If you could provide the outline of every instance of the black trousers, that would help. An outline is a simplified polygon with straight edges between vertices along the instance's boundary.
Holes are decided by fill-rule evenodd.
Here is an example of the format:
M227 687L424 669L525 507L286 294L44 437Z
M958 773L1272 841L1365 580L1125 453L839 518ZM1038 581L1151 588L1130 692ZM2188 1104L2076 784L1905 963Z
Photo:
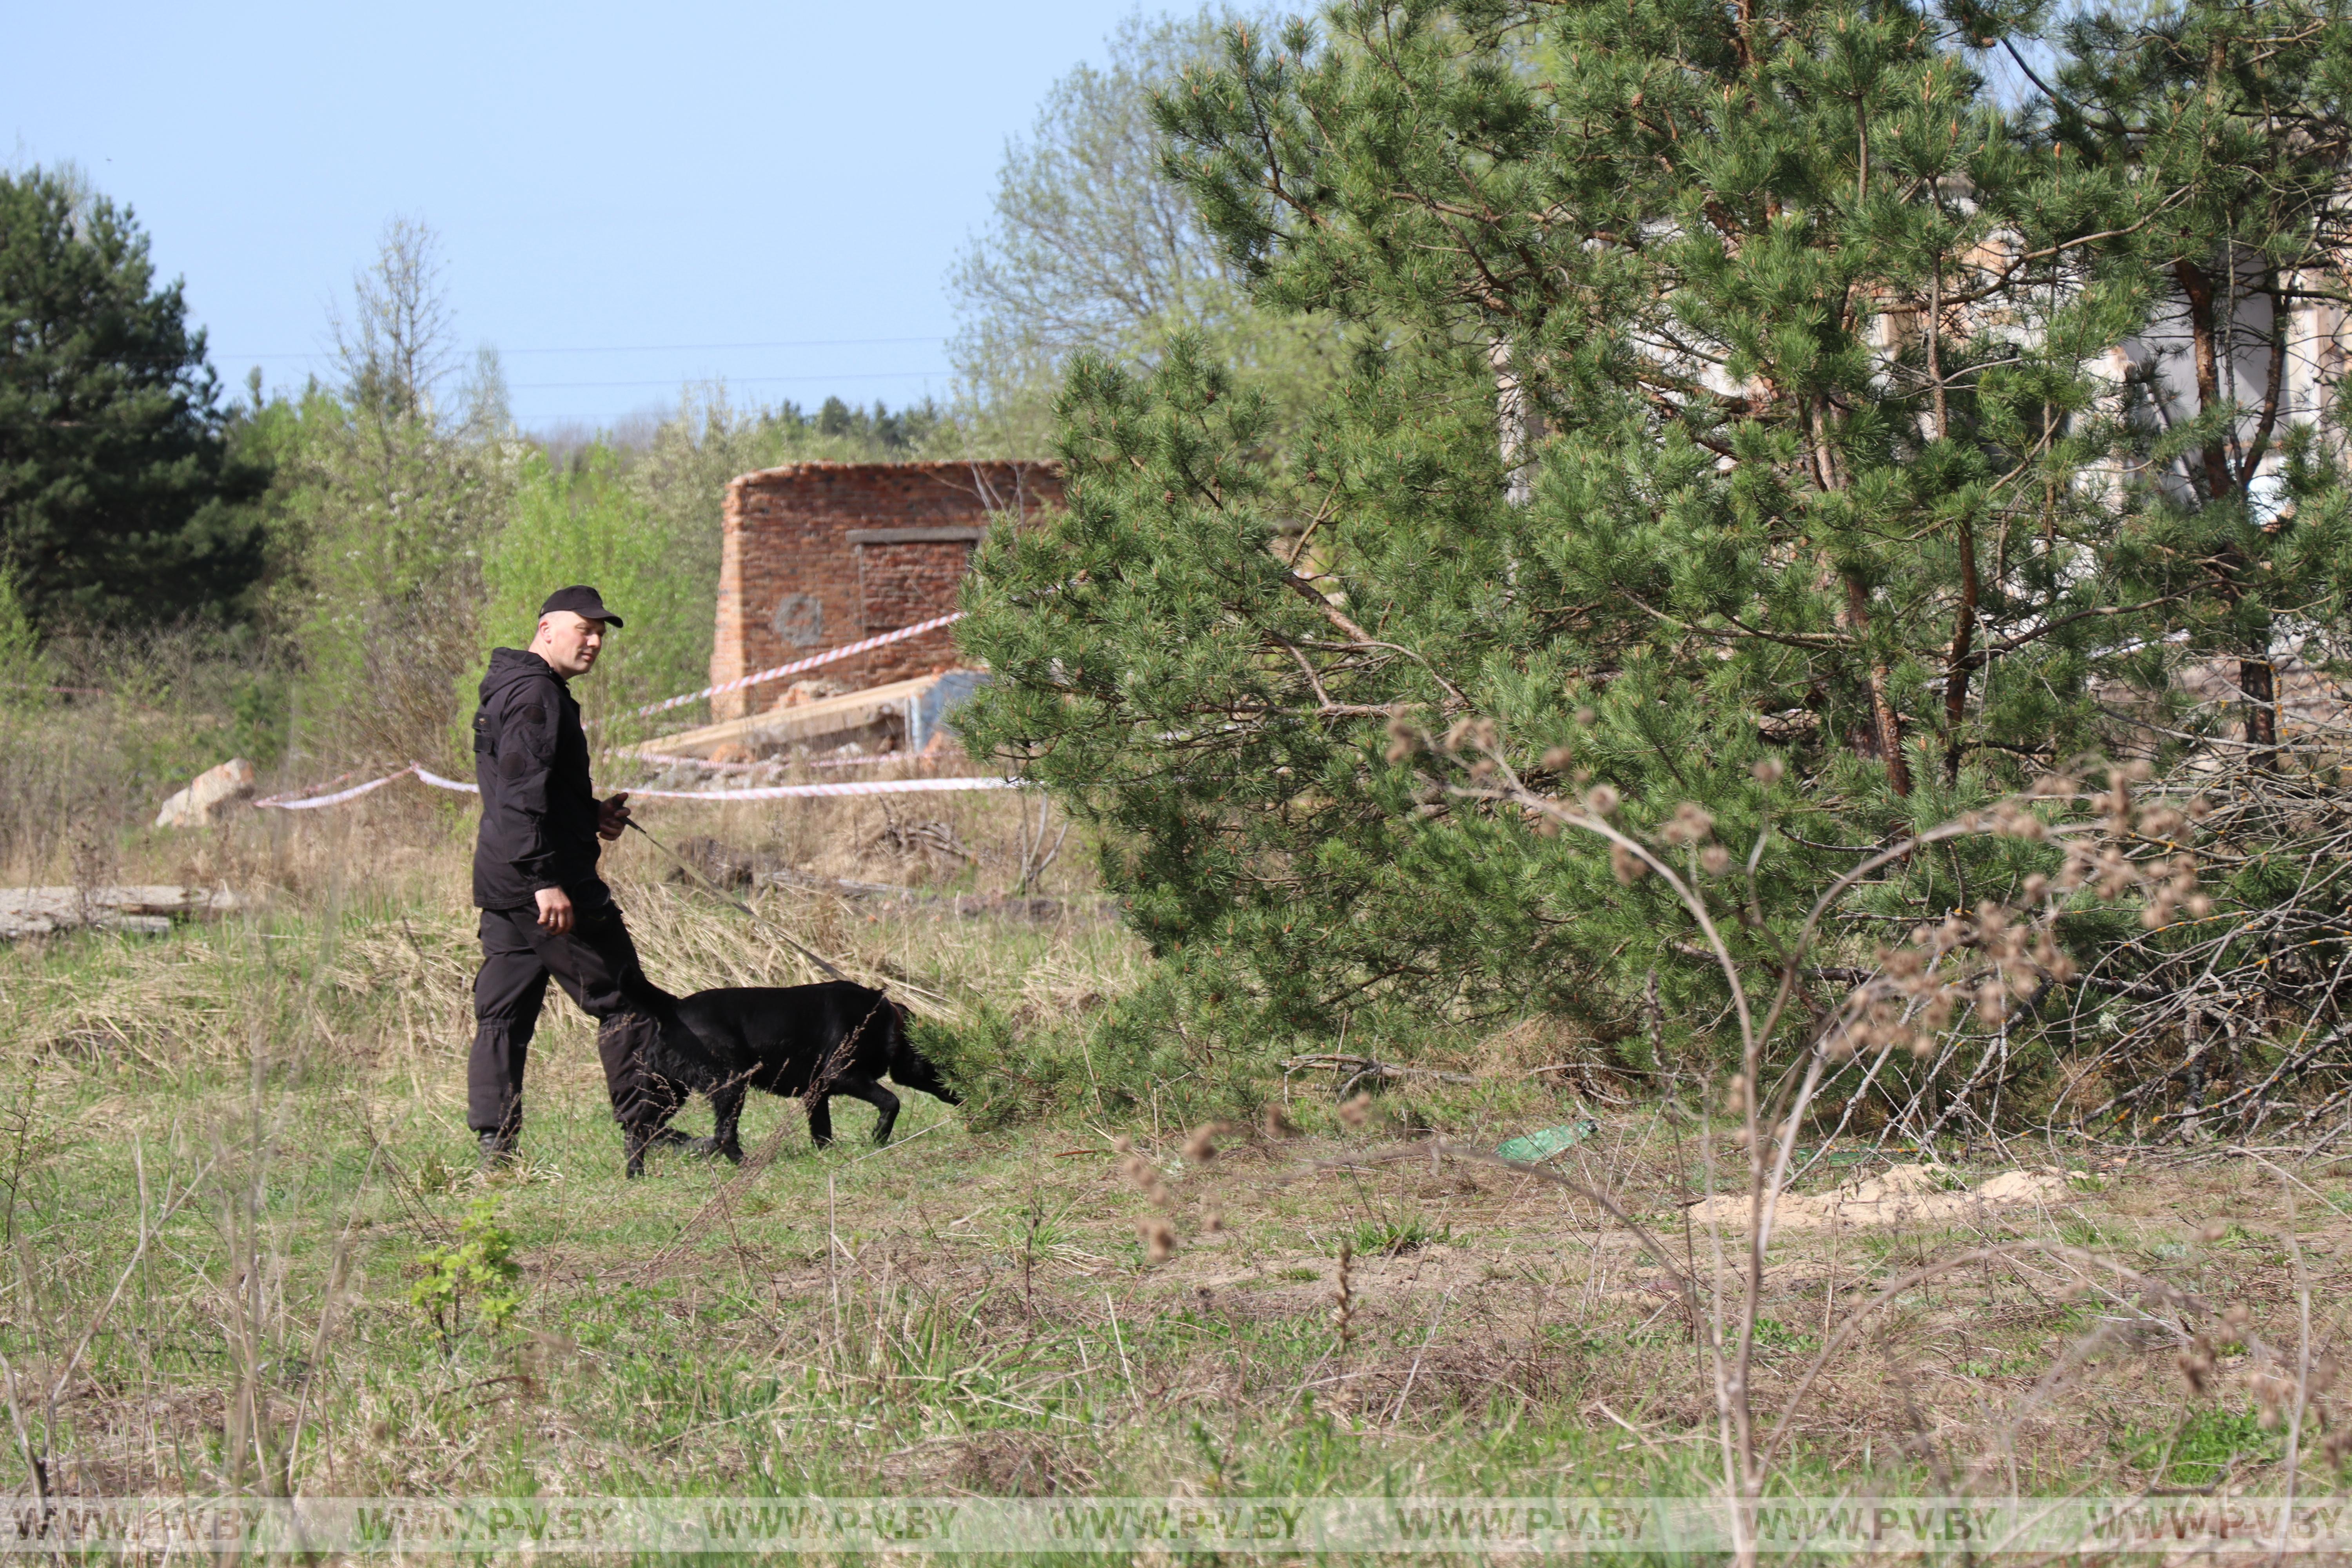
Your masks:
M513 1137L522 1124L524 1076L528 1055L551 975L585 1013L600 1021L598 1048L615 1119L623 1128L632 1155L663 1127L683 1101L684 1090L651 1068L652 1047L662 1027L676 1026L669 998L647 983L618 907L602 883L572 890L574 927L559 935L540 925L536 908L481 911L479 930L484 957L475 984L477 1027L468 1067L468 1124L473 1131Z

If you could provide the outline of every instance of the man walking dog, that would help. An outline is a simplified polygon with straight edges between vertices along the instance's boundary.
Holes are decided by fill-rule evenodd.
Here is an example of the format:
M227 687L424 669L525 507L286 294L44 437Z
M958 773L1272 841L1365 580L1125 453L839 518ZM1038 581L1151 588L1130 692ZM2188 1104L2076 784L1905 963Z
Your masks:
M496 648L482 683L473 737L482 811L474 863L474 901L479 909L483 962L475 984L477 1026L468 1068L468 1116L486 1168L513 1160L522 1119L522 1088L528 1052L551 975L600 1026L598 1046L614 1113L622 1127L628 1173L638 1174L649 1142L687 1141L666 1125L683 1096L650 1067L651 1047L673 1010L668 997L647 983L617 906L596 871L602 841L616 840L630 822L625 791L600 803L593 795L588 746L568 681L593 669L607 630L623 626L593 586L562 587L546 600L528 649Z

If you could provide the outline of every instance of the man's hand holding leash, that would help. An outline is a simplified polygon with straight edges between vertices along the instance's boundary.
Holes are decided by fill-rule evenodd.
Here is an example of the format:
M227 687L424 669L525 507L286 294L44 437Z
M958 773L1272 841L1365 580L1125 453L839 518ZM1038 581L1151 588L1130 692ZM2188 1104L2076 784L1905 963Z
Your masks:
M607 842L617 841L631 823L631 813L627 805L628 792L621 792L598 804L598 835Z

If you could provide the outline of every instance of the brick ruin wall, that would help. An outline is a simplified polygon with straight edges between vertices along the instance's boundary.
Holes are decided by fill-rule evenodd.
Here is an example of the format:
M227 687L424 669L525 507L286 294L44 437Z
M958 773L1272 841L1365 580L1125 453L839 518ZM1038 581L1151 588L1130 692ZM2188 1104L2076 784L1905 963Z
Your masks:
M951 612L973 549L995 515L1017 510L1024 518L1061 500L1060 480L1051 468L1035 464L937 462L890 464L807 462L740 476L729 484L724 511L722 563L710 680L716 684ZM942 671L963 663L950 627L811 670L807 676L856 689ZM790 679L720 695L712 701L714 720L739 718L775 702Z

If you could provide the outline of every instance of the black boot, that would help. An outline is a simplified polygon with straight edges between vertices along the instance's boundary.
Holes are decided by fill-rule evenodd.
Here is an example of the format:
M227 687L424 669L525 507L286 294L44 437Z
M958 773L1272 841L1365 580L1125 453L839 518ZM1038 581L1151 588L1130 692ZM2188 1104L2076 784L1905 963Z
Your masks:
M486 1172L509 1167L516 1163L518 1137L514 1131L484 1131L478 1134L479 1168Z

